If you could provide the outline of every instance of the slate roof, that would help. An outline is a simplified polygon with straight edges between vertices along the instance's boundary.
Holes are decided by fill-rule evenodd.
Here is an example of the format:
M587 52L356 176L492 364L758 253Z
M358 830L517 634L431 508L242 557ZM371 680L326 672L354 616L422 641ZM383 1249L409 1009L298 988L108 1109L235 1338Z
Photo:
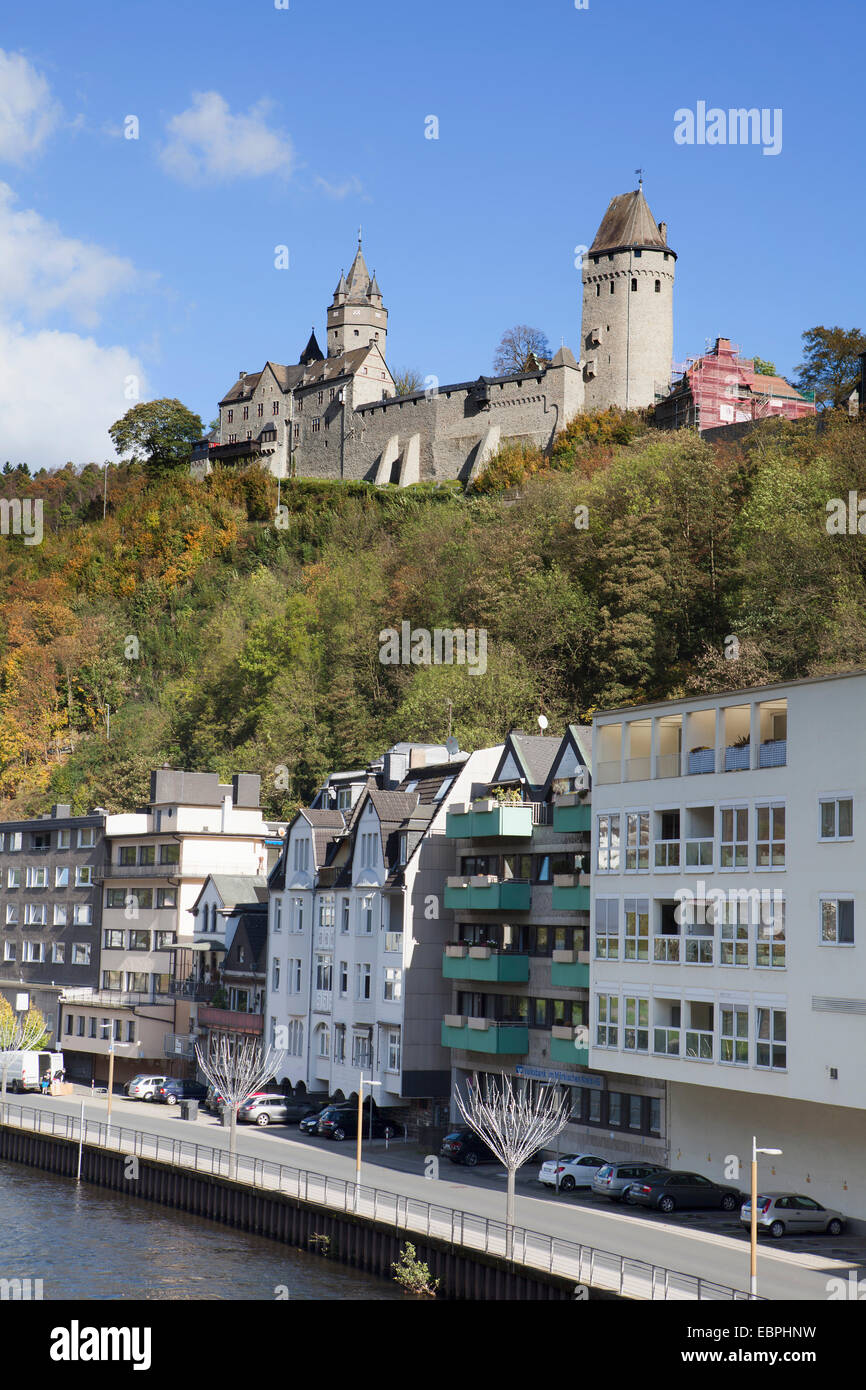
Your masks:
M324 356L317 341L314 328L307 343L299 359L299 365L307 365L313 362L322 360Z
M525 734L519 731L514 731L509 734L508 739L529 783L534 786L543 786L547 780L550 771L561 745L561 739L557 737Z
M237 904L250 902L253 897L266 901L268 879L263 875L226 875L215 873L208 876L218 891L225 908L234 908Z
M626 194L615 196L610 203L589 250L590 255L624 249L654 249L665 250L675 256L664 240L653 217L642 191L638 189Z
M237 928L223 965L223 975L235 973L264 975L266 971L267 955L267 906L258 907L250 904L239 915ZM245 944L249 945L249 959L243 962L239 961L239 947Z

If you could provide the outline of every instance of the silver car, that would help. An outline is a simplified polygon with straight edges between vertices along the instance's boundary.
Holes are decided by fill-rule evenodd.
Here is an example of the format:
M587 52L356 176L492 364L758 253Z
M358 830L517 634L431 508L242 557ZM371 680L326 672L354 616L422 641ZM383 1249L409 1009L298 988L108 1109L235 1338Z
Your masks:
M797 1194L785 1193L768 1193L757 1196L757 1228L759 1232L769 1233L773 1238L780 1238L786 1234L794 1235L803 1232L819 1232L838 1237L846 1225L846 1219L838 1212L824 1207L814 1199ZM740 1213L741 1224L748 1229L751 1222L751 1200L742 1205Z
M595 1174L591 1184L591 1190L596 1194L608 1197L611 1201L624 1201L629 1204L628 1190L633 1182L661 1171L660 1165L635 1161L619 1163L608 1163Z
M255 1123L263 1128L270 1123L286 1123L289 1118L289 1106L285 1097L281 1095L263 1095L252 1097L239 1107L237 1114L238 1122Z
M126 1094L128 1098L149 1101L153 1100L154 1094L159 1087L165 1084L169 1078L165 1076L139 1074L126 1084Z

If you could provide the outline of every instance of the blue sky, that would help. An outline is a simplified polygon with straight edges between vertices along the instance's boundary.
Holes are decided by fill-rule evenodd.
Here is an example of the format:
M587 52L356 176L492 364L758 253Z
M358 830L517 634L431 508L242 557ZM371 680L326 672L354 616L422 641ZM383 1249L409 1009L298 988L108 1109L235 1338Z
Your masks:
M137 376L142 396L176 395L207 420L240 369L296 360L314 323L319 333L340 269L353 258L358 223L390 313L388 363L459 381L488 370L502 330L524 321L579 349L580 279L573 248L591 242L610 197L635 186L635 168L645 169L644 192L679 256L675 294L675 358L681 359L721 333L790 374L800 360L800 334L816 323L866 328L861 252L863 220L862 59L866 11L859 0L830 0L819 8L800 0L685 5L661 0L593 0L581 11L569 0L441 0L435 5L397 0L290 0L286 10L269 0L89 1L79 6L46 0L6 13L0 46L0 456L46 466L111 456L106 427L129 407L129 378ZM677 145L674 112L706 106L782 109L782 149L770 156L754 145ZM290 269L274 269L274 247L289 247ZM425 139L425 118L438 117L439 139ZM139 121L139 139L123 138L128 116Z

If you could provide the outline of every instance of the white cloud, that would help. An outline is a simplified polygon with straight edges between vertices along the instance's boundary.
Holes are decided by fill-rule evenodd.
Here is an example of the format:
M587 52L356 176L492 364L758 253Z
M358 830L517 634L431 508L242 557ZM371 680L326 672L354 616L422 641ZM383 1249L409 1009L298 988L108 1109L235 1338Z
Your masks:
M10 187L0 181L0 312L26 314L31 320L40 321L47 315L66 312L89 328L97 323L101 304L108 296L140 287L149 277L142 277L131 261L107 251L97 245L65 236L57 226L34 211L15 207L16 196Z
M193 105L168 121L168 142L161 151L161 159L166 170L181 181L195 185L211 181L223 182L235 179L276 175L287 177L296 166L292 142L286 133L269 127L266 120L270 105L265 101L258 102L245 114L232 114L227 102L217 91L193 94Z
M358 176L354 175L337 184L332 183L320 176L316 176L315 181L316 186L327 196L336 200L341 200L351 195L360 196L363 201L370 201L369 196L365 194L361 180Z
M22 165L36 153L59 122L61 111L45 78L20 54L0 50L0 160Z
M107 429L136 402L125 394L136 386L142 400L147 398L147 385L140 361L123 347L102 347L92 339L72 333L46 330L29 333L16 324L0 324L0 456L0 463L27 461L32 471L41 467L56 468L70 460L78 464L115 457Z

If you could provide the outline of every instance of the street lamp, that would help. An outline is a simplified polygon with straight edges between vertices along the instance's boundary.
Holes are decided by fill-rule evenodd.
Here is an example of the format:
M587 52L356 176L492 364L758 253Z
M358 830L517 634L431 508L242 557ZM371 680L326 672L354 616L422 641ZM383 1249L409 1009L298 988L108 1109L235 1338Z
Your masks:
M362 1144L363 1130L363 1096L365 1083L369 1088L383 1084L375 1081L371 1078L365 1081L362 1069L360 1077L358 1097L357 1139L356 1154L356 1202L361 1179Z
M753 1135L752 1148L751 1177L750 1235L750 1299L755 1299L757 1295L757 1197L758 1193L757 1180L757 1154L776 1156L782 1155L783 1150L776 1148L757 1147L756 1137Z

